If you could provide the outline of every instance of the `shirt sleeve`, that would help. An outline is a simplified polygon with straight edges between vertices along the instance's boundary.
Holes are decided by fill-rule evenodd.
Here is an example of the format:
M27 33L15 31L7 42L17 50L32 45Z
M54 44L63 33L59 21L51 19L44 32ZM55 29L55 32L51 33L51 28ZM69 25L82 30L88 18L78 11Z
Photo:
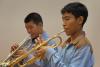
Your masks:
M62 57L60 52L56 52L55 50L51 48L47 50L46 56L49 61L50 65L50 67L93 67L93 59L91 50L90 46L86 46L82 48L81 47L78 51L77 49L77 53L76 51L75 53L71 59L69 63L69 64L63 61L62 58L64 57ZM65 53L65 55L66 55L66 54Z

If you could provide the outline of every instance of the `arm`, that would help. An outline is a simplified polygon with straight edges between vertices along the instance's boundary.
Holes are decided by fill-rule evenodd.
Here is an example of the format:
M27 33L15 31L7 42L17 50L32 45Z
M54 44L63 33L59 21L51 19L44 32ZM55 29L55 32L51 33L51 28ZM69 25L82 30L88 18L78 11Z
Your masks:
M70 64L67 65L67 63L62 61L61 59L64 57L59 56L62 54L59 52L55 52L55 50L51 48L47 49L47 51L45 55L48 60L49 60L50 64L51 67L92 67L93 65L93 59L90 46L84 46L84 47L79 49L74 55L70 61Z

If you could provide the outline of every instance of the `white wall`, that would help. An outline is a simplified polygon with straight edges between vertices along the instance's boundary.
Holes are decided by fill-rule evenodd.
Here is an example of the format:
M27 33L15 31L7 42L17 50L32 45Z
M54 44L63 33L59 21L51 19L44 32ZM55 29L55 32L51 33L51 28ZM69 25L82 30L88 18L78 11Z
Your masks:
M62 31L62 25L61 25L62 23L60 11L63 6L68 3L72 1L72 0L0 0L0 59L2 59L2 58L7 56L9 52L11 44L14 42L19 42L24 39L24 38L27 34L24 27L24 20L25 16L31 12L36 12L40 13L43 18L44 22L44 29L52 35L55 33L60 31L61 29ZM100 47L99 43L100 39L100 35L98 34L100 34L99 30L100 26L99 27L100 16L99 11L100 13L100 6L99 8L100 4L99 5L100 1L100 0L73 0L74 1L80 1L85 4L88 8L89 12L89 16L86 24L84 28L84 29L87 33L87 35L89 38L93 46L95 58L95 67L99 67L100 65L100 60L99 56L100 58L100 52L99 54Z

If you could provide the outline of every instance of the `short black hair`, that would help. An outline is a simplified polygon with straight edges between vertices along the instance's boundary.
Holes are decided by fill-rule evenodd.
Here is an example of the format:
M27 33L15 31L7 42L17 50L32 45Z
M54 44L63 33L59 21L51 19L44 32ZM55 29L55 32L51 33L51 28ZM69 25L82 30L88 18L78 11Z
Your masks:
M64 7L61 11L62 15L63 14L67 12L71 13L77 18L81 16L83 16L83 22L82 27L84 25L86 21L88 16L88 12L87 7L83 4L79 2L72 2L68 4L64 6Z
M42 23L43 26L43 22L42 18L39 13L33 12L29 14L28 14L24 20L24 23L29 23L31 21L35 24L37 25L41 23Z

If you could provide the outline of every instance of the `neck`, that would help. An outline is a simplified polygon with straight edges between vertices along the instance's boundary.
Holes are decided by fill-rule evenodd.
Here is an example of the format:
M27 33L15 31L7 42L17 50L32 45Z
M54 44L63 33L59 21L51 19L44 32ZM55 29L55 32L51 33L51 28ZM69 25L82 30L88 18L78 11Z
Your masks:
M79 31L71 35L71 41L74 41L78 36L82 34L82 30Z

